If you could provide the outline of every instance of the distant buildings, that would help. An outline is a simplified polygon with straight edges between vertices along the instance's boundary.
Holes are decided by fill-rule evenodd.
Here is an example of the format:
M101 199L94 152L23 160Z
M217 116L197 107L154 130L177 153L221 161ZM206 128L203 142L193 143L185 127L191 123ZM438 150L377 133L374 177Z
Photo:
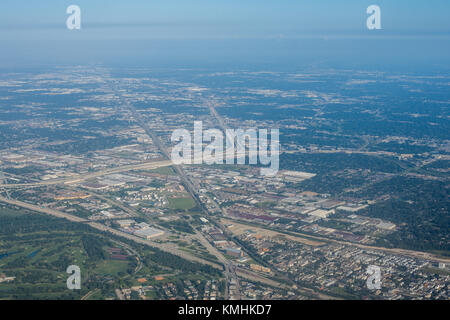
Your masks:
M146 227L148 228L145 228L135 231L134 234L145 239L150 239L155 237L162 236L164 233L164 231L154 228L150 227Z
M254 264L250 264L250 268L255 271L267 273L271 273L271 269L270 268L264 267L260 265Z
M5 283L14 281L17 278L13 276L14 277L8 277L4 274L0 274L0 283Z
M244 254L241 249L233 248L228 248L230 247L224 249L226 254L234 257L239 258L244 256Z
M126 219L122 220L118 220L114 222L121 228L124 229L128 232L145 239L149 239L160 236L164 234L164 231L151 227L150 225L144 222L140 223L136 223L136 221L131 219Z
M128 228L137 223L133 220L129 219L125 219L123 220L118 220L114 222L121 228Z
M335 213L335 210L328 210L318 209L308 213L310 215L315 216L321 218L326 218L330 215Z
M368 205L351 204L347 204L342 206L337 207L337 209L349 212L356 212L366 208Z

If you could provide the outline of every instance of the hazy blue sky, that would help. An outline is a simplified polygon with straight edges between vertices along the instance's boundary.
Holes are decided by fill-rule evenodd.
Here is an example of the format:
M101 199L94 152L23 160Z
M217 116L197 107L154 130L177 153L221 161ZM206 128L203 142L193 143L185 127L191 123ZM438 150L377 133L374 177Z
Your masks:
M427 32L450 32L450 2L446 0L384 0L378 1L356 0L222 0L81 0L74 1L55 0L2 0L0 4L0 25L3 29L20 28L64 27L66 18L65 10L69 4L78 4L82 10L83 24L85 28L120 26L122 28L138 25L149 27L147 37L206 36L268 36L283 32L290 36L319 30L326 33L343 32L356 32L364 30L366 17L365 10L370 4L377 4L382 8L383 27L386 31L418 33ZM108 36L108 32L96 34ZM197 31L189 34L187 31Z
M401 60L401 54L406 54L410 59L417 58L448 62L450 31L450 0L341 0L177 0L72 0L1 0L0 5L0 65L14 65L18 63L38 63L48 59L57 62L69 59L89 62L107 61L110 57L122 61L135 58L145 60L145 56L161 59L189 60L194 57L201 59L216 57L222 60L230 57L251 59L252 52L262 62L270 58L272 62L278 59L298 57L317 56L323 59L340 57L352 59L354 53L371 58L390 58ZM383 30L370 31L366 29L366 7L374 3L381 7ZM71 3L81 6L82 31L67 31L65 24L67 18L66 9Z

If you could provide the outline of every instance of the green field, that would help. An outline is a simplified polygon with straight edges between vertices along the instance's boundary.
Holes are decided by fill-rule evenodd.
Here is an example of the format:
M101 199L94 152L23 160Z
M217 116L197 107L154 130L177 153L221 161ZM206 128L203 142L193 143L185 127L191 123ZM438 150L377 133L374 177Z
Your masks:
M102 277L109 276L115 277L120 272L126 273L129 262L109 260L108 255L103 248L111 245L108 240L86 225L72 223L65 220L49 217L44 215L0 207L0 273L8 277L16 277L13 281L0 284L0 299L79 299L93 287L102 287ZM69 276L66 272L69 265L78 265L81 270L82 286L81 290L71 290L67 289L66 281ZM92 275L99 275L99 277L92 277Z
M169 198L169 206L171 209L178 210L185 210L187 211L192 209L195 208L196 204L194 200L191 198Z
M208 279L221 277L220 272L208 266L191 262L163 251L130 242L125 239L103 234L85 224L75 223L41 214L11 208L0 204L0 276L15 277L13 281L0 283L0 300L59 299L79 300L83 297L90 299L116 299L115 288L129 288L134 285L139 285L136 279L143 278L152 279L155 274L172 274L181 279L196 277ZM81 270L81 290L68 290L66 283L69 276L66 272L69 265L78 265ZM127 261L111 260L108 248L127 248L135 249L136 255L131 255ZM192 199L181 199L175 203L183 208L188 208L195 204ZM180 222L173 225L174 230L192 231L189 225ZM155 293L150 298L162 298Z
M154 169L148 171L152 172L157 173L164 175L177 175L172 167L162 167Z
M125 273L129 265L130 264L126 261L106 260L104 260L97 264L97 265L94 271L96 273L104 275L109 275L116 276L121 272Z

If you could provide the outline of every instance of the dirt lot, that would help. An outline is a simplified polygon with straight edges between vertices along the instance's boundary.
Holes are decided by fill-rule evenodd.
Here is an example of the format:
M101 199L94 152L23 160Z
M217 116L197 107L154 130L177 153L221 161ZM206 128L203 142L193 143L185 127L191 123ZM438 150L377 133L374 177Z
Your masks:
M304 244L312 246L319 246L325 244L322 242L316 241L300 237L294 236L289 235L274 231L258 227L248 226L250 225L241 224L231 220L225 219L221 219L222 223L227 225L232 223L232 226L228 228L232 233L236 235L240 235L244 233L249 230L253 231L256 235L260 235L264 237L271 237L269 238L281 237Z

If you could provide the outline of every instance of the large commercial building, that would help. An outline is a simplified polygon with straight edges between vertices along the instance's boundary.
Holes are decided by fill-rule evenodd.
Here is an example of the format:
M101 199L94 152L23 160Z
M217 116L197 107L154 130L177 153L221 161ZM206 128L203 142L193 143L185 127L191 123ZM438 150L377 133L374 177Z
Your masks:
M160 236L164 234L164 231L152 227L148 227L148 228L141 229L134 232L134 234L145 239L149 239Z

